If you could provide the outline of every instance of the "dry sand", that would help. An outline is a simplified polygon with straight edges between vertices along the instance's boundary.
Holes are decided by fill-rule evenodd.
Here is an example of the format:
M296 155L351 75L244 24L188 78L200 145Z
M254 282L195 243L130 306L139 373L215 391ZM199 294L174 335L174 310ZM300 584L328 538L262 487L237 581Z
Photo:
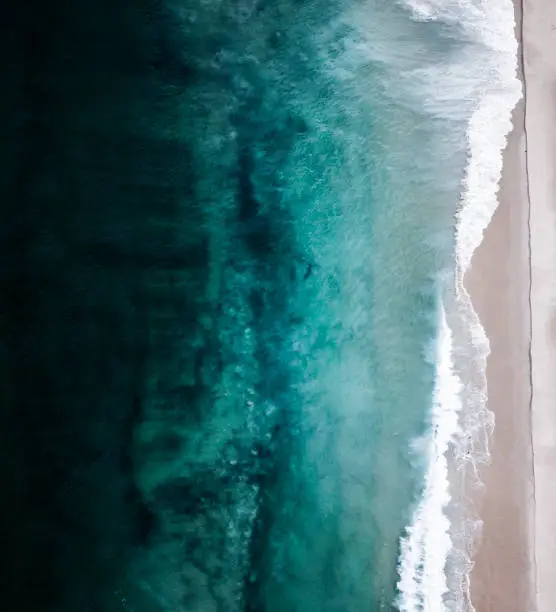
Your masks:
M535 480L535 537L537 612L553 612L556 608L556 2L552 0L526 0L524 4L523 32L526 88L526 122L529 189L531 212L530 219L531 235L532 389L532 413Z
M492 464L483 472L486 491L480 513L484 521L482 541L472 575L472 596L477 612L553 612L556 608L556 114L556 0L524 0L522 29L525 88L525 99L514 111L514 126L505 155L499 207L474 258L467 282L476 308L490 340L492 349L487 368L489 406L497 417L492 447ZM522 10L518 4L516 10L519 24Z

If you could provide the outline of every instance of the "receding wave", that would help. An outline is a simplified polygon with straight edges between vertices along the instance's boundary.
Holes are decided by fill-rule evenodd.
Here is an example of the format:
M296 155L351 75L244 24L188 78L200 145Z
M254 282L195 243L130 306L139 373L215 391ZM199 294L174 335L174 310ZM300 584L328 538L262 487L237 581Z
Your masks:
M463 107L472 106L467 130L468 158L460 205L456 218L455 271L446 288L448 313L439 325L437 381L433 410L431 439L427 451L428 470L423 497L416 510L401 547L398 608L403 612L472 611L469 577L472 565L471 559L481 522L464 502L466 490L480 485L478 467L489 460L488 440L494 425L494 416L487 406L486 360L490 350L488 339L463 283L465 274L497 206L497 192L502 170L502 156L511 127L511 114L521 94L521 84L517 77L517 46L513 4L508 0L464 2L456 0L408 0L406 4L417 21L437 21L456 31L467 43L465 51L452 65L436 71L437 82L428 81L433 98L426 103L437 113L456 105L458 96ZM450 360L451 351L457 352L457 358Z

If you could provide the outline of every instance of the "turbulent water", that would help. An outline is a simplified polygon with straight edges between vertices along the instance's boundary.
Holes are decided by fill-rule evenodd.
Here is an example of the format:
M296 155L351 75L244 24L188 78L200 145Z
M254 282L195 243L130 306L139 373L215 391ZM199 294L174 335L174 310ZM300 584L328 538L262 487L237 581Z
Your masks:
M492 419L487 409L483 369L489 345L461 281L495 207L502 151L519 90L512 4L507 0L278 0L146 0L80 4L68 2L11 11L2 44L12 67L2 104L13 121L6 131L4 186L8 213L3 227L2 394L6 399L4 463L12 466L3 511L14 526L6 540L7 555L15 559L7 590L31 611L236 612L436 612L471 609L468 590L471 515L457 503L469 468L488 457L486 442Z

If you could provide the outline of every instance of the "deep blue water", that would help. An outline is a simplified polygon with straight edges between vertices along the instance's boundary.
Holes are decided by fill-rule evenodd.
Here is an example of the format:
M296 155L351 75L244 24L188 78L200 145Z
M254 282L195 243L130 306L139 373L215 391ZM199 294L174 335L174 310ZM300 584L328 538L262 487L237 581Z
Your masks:
M395 596L399 543L421 486L422 468L410 450L410 441L426 432L435 368L425 357L437 332L437 274L451 257L454 212L465 153L446 154L464 132L458 120L429 117L400 75L429 55L451 54L458 45L428 24L412 22L404 8L378 1L157 1L29 3L6 13L1 39L5 75L2 192L1 332L3 544L7 568L3 599L28 612L325 612L391 610Z

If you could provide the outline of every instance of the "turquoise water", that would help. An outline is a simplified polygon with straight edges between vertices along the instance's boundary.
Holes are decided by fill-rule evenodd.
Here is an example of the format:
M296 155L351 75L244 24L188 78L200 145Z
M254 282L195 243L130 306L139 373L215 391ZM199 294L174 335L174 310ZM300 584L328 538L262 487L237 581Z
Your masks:
M191 148L194 202L201 207L209 271L204 278L190 338L195 338L197 369L177 372L163 384L198 389L194 424L167 410L156 383L144 409L146 417L136 433L137 476L144 498L160 521L140 564L145 590L152 593L152 609L175 610L185 596L187 610L265 610L275 612L391 609L395 594L399 542L422 484L418 454L411 451L411 441L425 433L432 400L434 365L425 358L437 333L437 275L452 254L453 220L464 163L463 152L444 158L454 139L464 140L464 123L426 115L419 90L409 90L403 98L394 89L402 71L417 65L431 53L446 53L456 45L428 24L416 24L403 9L381 3L280 2L206 6L175 4L168 16L189 46L175 49L189 65L187 88L179 80L171 90L179 107L184 137ZM198 500L185 516L173 502L181 492ZM170 453L163 445L170 434L173 439ZM189 556L183 553L195 541Z
M500 158L515 92L505 101L505 69L514 78L512 19L506 0L461 7L456 0L387 1L383 0L139 0L85 4L65 1L10 10L2 43L8 81L4 115L14 119L5 130L2 185L8 213L1 227L4 252L0 268L1 460L6 475L3 525L11 526L3 547L10 563L5 599L30 612L247 612L445 612L448 598L459 601L460 583L450 572L452 541L465 550L466 522L451 527L445 512L451 501L445 457L464 455L488 417L482 388L465 387L483 403L460 402L462 372L453 364L452 349L482 384L488 343L460 281L494 208Z

